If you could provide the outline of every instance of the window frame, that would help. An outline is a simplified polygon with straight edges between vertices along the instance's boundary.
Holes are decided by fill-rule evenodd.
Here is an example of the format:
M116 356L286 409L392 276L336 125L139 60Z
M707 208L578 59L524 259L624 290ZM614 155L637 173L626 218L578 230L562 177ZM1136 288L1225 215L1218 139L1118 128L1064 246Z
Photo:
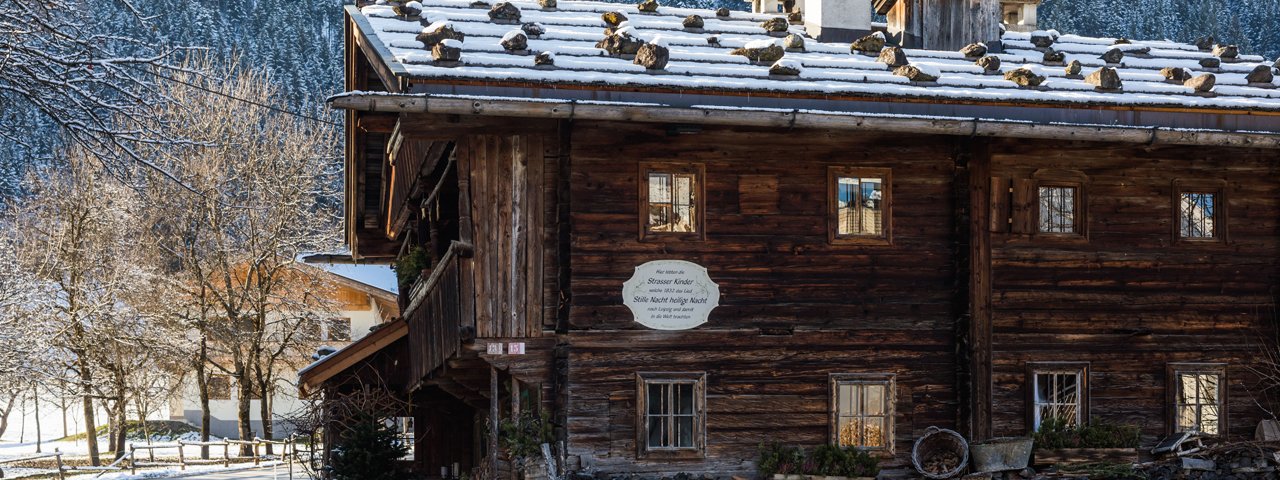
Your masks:
M827 206L828 240L830 244L872 245L892 245L893 207L893 185L891 168L879 167L863 167L829 166L827 177ZM881 235L839 234L839 181L841 177L862 178L880 178L882 183L882 204Z
M1086 187L1087 179L1082 173L1074 172L1059 171L1043 172L1034 173L1033 191L1032 226L1033 236L1039 239L1048 239L1074 241L1087 240L1088 236L1087 228L1088 224L1088 196ZM1073 200L1073 232L1069 233L1053 232L1041 232L1041 199L1040 188L1072 188L1076 191Z
M1205 436L1225 438L1229 423L1229 390L1227 363L1211 363L1169 362L1166 368L1166 408L1168 412L1166 416L1166 433L1171 434L1178 433L1178 403L1177 398L1180 385L1179 374L1213 374L1218 376L1218 399L1219 403L1218 434L1212 434L1200 433Z
M639 241L701 241L706 239L706 185L705 164L698 163L640 162L639 166L638 187L638 206L637 213ZM695 180L693 209L695 208L694 220L695 224L695 232L655 232L649 230L649 176L653 173L694 175Z
M890 373L834 373L829 375L829 440L829 445L840 446L839 437L839 387L846 384L867 385L884 385L886 393L884 418L886 419L885 438L886 447L875 447L853 446L854 448L872 453L883 453L890 457L895 453L896 411L897 396L896 385L896 374Z
M1037 375L1042 374L1076 374L1078 379L1077 392L1079 405L1077 409L1077 425L1085 425L1090 419L1090 383L1089 376L1091 364L1088 362L1050 361L1028 362L1026 366L1026 375L1024 379L1024 385L1026 392L1026 426L1027 436L1035 433L1038 429L1039 405L1036 400Z
M635 439L638 459L689 460L706 459L706 409L705 394L706 372L638 372L636 376L636 396ZM694 417L693 422L693 447L648 447L648 385L661 383L684 384L693 384Z
M332 317L326 317L322 322L322 333L321 340L331 342L353 342L353 322L351 317L335 316ZM333 323L338 321L344 321L346 328L346 338L340 339L334 338L333 333Z
M1172 240L1177 244L1205 244L1226 243L1228 234L1227 221L1227 203L1226 180L1192 180L1178 179L1173 182L1171 201L1172 218L1171 227ZM1214 232L1213 237L1182 237L1181 232L1181 224L1183 219L1181 205L1183 193L1210 193L1214 195L1214 212L1213 216Z
M233 400L235 395L236 389L235 387L236 383L233 378L229 375L214 373L209 375L206 386L208 396L210 401L223 400ZM225 387L224 394L218 394L214 388L214 384L215 378L225 383Z

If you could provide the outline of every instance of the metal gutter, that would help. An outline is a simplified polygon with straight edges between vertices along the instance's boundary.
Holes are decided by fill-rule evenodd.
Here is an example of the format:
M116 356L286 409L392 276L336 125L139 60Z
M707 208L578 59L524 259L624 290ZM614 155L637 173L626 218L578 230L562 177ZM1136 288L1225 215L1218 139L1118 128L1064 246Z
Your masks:
M328 102L335 108L353 110L404 113L426 113L551 119L746 126L754 127L855 130L925 134L1112 142L1154 145L1188 145L1280 149L1280 133L1218 130L1195 130L1164 127L1139 127L1066 123L1040 123L976 117L934 117L803 109L730 108L594 101L423 94L393 94L373 92L350 92L329 97Z

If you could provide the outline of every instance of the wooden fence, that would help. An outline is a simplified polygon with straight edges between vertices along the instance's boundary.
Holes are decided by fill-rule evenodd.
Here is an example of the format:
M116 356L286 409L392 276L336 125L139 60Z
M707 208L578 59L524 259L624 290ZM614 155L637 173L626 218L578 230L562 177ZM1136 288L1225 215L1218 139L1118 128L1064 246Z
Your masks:
M124 470L126 462L131 473L136 473L138 468L176 466L184 470L190 465L205 465L221 463L225 467L230 467L233 458L230 454L230 445L250 445L253 452L252 460L255 466L260 465L265 456L259 454L259 448L269 444L282 446L279 458L287 462L289 478L292 478L295 456L300 459L296 441L298 437L291 435L287 440L275 441L256 438L250 441L228 440L209 442L193 442L180 440L176 442L157 444L136 444L130 443L128 452L109 465L103 466L68 466L63 460L64 453L57 450L51 453L12 458L0 459L0 466L52 458L56 459L54 468L30 468L34 470L46 470L51 474L56 474L58 479L63 480L67 472L106 472ZM188 446L222 447L222 457L209 459L187 458L184 449ZM155 450L177 449L178 462L156 461ZM146 461L141 460L138 451L145 451ZM0 469L0 478L4 478L3 469ZM309 449L300 453L310 453Z

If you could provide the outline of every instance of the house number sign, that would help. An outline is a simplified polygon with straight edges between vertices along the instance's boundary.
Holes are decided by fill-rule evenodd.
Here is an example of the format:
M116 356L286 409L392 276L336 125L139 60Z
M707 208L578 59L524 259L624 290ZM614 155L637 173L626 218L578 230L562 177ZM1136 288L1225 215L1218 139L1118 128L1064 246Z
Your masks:
M659 260L645 263L636 267L633 276L623 284L623 302L631 311L635 321L649 328L660 330L685 330L694 328L706 322L712 309L718 306L720 294L717 284L710 279L706 269L698 264L680 260Z

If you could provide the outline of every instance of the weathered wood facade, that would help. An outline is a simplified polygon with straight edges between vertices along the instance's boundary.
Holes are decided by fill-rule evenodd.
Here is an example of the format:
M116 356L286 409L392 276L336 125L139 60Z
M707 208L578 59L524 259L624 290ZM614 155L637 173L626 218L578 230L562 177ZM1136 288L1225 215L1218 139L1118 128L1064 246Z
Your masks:
M360 255L384 259L419 245L431 252L433 266L401 296L408 320L414 403L453 414L423 413L419 420L433 434L417 450L422 470L432 475L453 461L505 471L510 466L496 449L497 422L523 411L546 411L556 428L557 454L570 467L602 472L751 474L762 441L811 446L838 441L837 388L845 378L873 378L887 387L888 446L875 450L886 466L906 466L913 441L932 426L956 429L973 439L1030 434L1036 420L1036 375L1078 371L1080 418L1140 424L1147 443L1176 428L1173 372L1214 370L1224 386L1223 438L1247 439L1264 413L1254 404L1251 358L1262 332L1273 330L1280 243L1280 162L1275 149L1201 145L1258 143L1255 137L1177 132L972 124L884 117L880 128L837 117L802 120L798 110L774 120L709 110L645 110L643 106L588 106L504 103L487 97L439 100L419 93L429 88L489 87L480 81L412 79L388 67L381 46L349 37L348 90L394 92L334 100L349 111L349 177L365 175L347 194L358 207L347 218ZM679 259L706 267L722 296L708 323L691 330L655 331L637 323L623 301L622 285L644 262ZM674 452L648 450L642 398L646 375L694 385L694 442ZM646 235L647 172L657 168L696 175L698 231L691 235ZM884 183L882 236L866 242L837 238L835 172L878 172ZM1179 238L1180 192L1212 192L1217 233L1205 241ZM1041 198L1049 187L1070 189L1068 234L1042 234ZM438 432L459 430L463 445ZM363 145L383 145L382 160ZM352 16L347 29L359 31L361 18Z

